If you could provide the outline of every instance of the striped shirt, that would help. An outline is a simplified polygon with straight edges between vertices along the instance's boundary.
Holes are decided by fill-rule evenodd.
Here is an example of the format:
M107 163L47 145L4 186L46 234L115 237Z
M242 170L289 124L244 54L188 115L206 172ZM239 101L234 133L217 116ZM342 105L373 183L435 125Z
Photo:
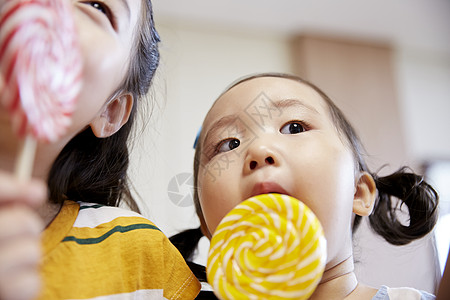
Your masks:
M43 289L39 299L94 299L98 300L133 299L194 299L200 289L200 284L189 269L178 251L155 225L137 213L119 208L87 203L81 203L66 201L58 215L44 231L42 240L43 260L41 271L43 279Z

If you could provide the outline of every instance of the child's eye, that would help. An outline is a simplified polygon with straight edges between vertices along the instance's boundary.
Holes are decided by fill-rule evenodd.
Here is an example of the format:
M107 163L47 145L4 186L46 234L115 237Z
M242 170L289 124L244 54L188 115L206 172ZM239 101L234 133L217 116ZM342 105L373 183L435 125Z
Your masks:
M107 9L102 3L96 2L89 2L90 5L98 10L104 14L107 15Z
M306 131L306 129L304 125L300 122L296 121L285 124L280 130L280 132L283 134L297 134Z
M115 27L115 19L113 14L110 8L104 3L100 1L85 1L83 3L91 6L102 13L103 14L107 17L113 27Z
M239 140L235 138L230 138L232 139L227 139L219 143L218 147L217 148L217 152L221 153L224 152L230 151L240 146L240 142Z

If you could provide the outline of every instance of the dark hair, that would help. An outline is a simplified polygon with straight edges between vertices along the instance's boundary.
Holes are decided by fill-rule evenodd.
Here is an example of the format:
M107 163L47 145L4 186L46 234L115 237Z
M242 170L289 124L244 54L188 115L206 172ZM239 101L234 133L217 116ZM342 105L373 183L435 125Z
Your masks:
M132 210L140 211L130 192L127 175L129 160L128 140L136 115L138 100L145 97L150 87L152 79L159 63L159 52L158 48L159 36L154 25L151 0L143 0L140 22L135 31L134 42L130 56L130 65L123 82L114 95L124 92L131 93L135 101L128 121L118 132L107 138L97 138L89 127L73 138L63 149L56 159L49 173L48 184L51 202L60 203L67 199L78 201L86 201L111 206L118 206L123 199Z
M437 220L438 193L428 184L424 181L423 177L408 171L408 168L404 167L388 176L381 177L370 171L364 159L365 151L356 132L342 112L325 93L313 84L294 75L275 73L263 73L245 77L231 84L221 95L243 82L257 78L266 77L273 77L289 79L307 85L318 93L328 105L331 117L342 140L352 150L357 171L370 173L375 181L378 194L374 205L374 209L369 218L372 229L380 235L388 242L395 245L404 245L414 240L424 236L431 231ZM197 186L198 171L200 164L200 155L203 148L199 138L196 148L194 162L194 200L197 213L201 220L203 217L199 201ZM409 214L409 225L403 225L397 217L396 198L407 206ZM357 229L361 220L361 216L354 216L353 231ZM184 249L184 253L190 253ZM192 246L192 242L188 246Z

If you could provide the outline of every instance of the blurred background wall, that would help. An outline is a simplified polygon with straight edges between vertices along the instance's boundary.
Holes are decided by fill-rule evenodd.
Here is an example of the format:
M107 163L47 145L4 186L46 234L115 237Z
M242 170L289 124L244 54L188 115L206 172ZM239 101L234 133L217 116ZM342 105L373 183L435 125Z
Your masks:
M162 40L160 47L162 59L151 94L154 103L151 121L145 120L145 131L138 131L139 139L132 154L132 178L140 198L143 213L152 220L169 236L185 229L199 226L191 199L193 143L206 113L215 99L231 82L244 75L269 71L294 73L302 76L321 87L343 110L359 132L370 156L369 161L374 171L387 164L380 172L392 171L403 165L410 165L416 172L426 173L425 167L446 164L450 158L450 0L371 0L315 1L297 0L271 1L267 0L227 1L195 0L153 0L156 25ZM440 277L433 235L403 247L392 247L376 236L364 225L355 236L356 268L361 281L372 285L411 286L433 292ZM442 186L450 186L450 178L435 176ZM448 225L442 236L450 236Z

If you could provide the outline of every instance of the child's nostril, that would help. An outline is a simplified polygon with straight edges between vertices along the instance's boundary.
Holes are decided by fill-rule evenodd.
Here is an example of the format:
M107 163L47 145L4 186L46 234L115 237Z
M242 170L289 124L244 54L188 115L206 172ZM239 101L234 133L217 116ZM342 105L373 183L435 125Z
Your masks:
M256 168L257 164L257 162L255 161L251 161L250 164L250 169L252 169L252 170Z
M274 164L274 159L273 158L269 156L269 158L268 156L265 160L267 164Z

